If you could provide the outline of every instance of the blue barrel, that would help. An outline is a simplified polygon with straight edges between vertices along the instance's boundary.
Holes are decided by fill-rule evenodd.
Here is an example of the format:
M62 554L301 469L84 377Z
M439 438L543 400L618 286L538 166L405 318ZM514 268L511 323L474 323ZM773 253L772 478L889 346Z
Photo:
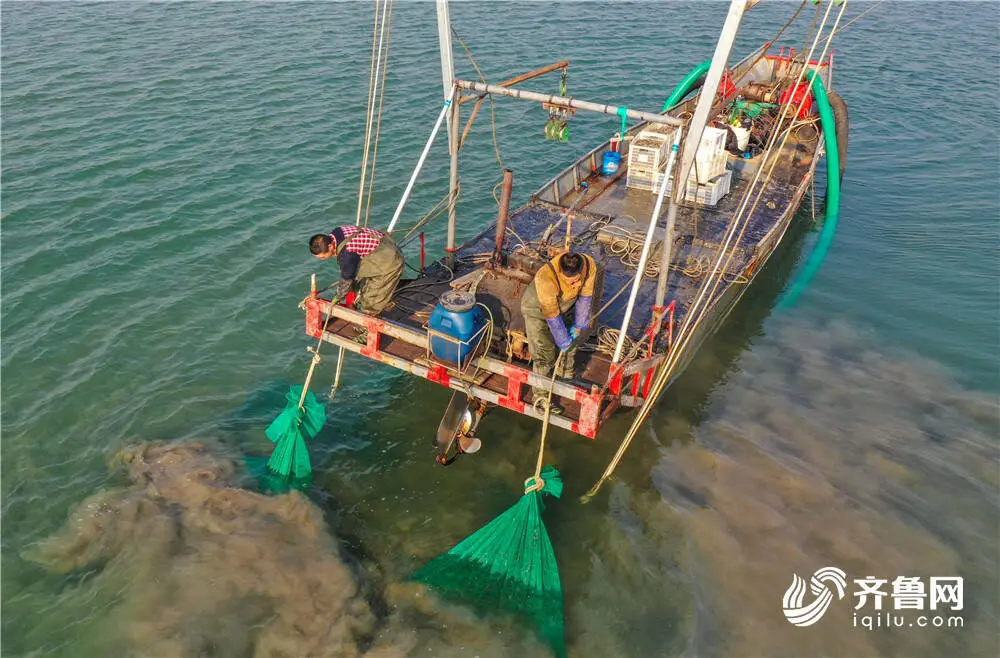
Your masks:
M436 358L461 366L469 355L477 346L483 335L482 329L486 323L486 319L476 304L475 296L471 292L455 290L443 293L429 319L428 327L433 330L449 337L431 335L430 344L431 352Z
M622 157L620 153L613 151L608 151L603 154L602 165L602 171L603 175L611 175L616 174L619 170Z

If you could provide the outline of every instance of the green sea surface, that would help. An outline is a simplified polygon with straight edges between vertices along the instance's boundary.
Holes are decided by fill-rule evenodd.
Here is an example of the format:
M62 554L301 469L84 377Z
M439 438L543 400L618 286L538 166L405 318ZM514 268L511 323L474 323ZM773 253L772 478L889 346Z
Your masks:
M844 29L835 39L833 86L850 106L851 130L838 233L820 272L791 310L773 310L817 236L804 229L775 257L733 316L666 395L602 495L585 507L575 501L600 474L632 419L621 412L594 442L553 429L548 459L562 471L567 493L545 516L561 568L570 656L993 656L998 654L998 281L1000 37L996 2L889 2ZM2 652L3 656L144 656L142 638L164 630L133 625L129 602L163 588L157 574L177 571L169 553L133 578L110 577L125 561L57 575L24 557L88 496L124 481L107 462L124 445L141 440L210 440L236 456L267 456L266 426L281 409L289 385L301 382L310 361L298 302L308 291L310 273L333 281L336 267L308 257L308 236L355 220L368 84L374 2L2 3L0 275L2 279ZM443 470L432 458L431 441L450 392L392 369L350 357L325 428L310 444L316 481L308 493L368 585L377 620L361 648L330 646L331 655L358 655L385 640L401 655L482 656L528 655L543 651L508 621L474 619L461 609L425 601L418 622L395 613L414 602L397 592L407 575L514 503L534 467L539 425L501 410L486 417L482 453ZM727 9L719 2L454 2L452 21L490 83L568 58L570 95L654 111L689 69L710 57ZM371 224L386 226L441 105L434 2L395 2ZM852 577L964 576L965 628L864 630L851 621L855 599L837 601L815 627L795 629L782 617L781 596L793 579L832 564ZM497 98L494 117L501 164L515 171L515 203L616 130L618 118L577 114L568 144L544 140L545 111L533 104ZM501 175L486 106L463 151L458 240L474 236L496 216L492 190ZM232 606L204 613L184 655L248 656L261 621ZM411 225L447 192L448 164L444 139L435 145L400 224ZM741 54L772 38L799 3L765 1L747 13L736 50ZM801 49L816 9L809 3L780 43ZM322 394L334 379L331 349L312 384ZM436 222L427 229L429 253L441 255L446 226ZM457 76L478 78L464 51L456 44ZM524 88L555 93L558 78L527 82ZM843 24L874 4L850 1ZM163 613L185 614L182 597ZM798 223L812 221L808 197Z

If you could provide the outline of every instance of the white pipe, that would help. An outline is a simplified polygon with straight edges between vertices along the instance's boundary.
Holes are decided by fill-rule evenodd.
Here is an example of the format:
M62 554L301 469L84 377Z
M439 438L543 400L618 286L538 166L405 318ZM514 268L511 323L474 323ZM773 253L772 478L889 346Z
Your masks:
M445 117L449 111L458 89L454 87L449 97L445 99L443 107L437 119L433 129L414 170L410 178L406 188L387 229L386 233L392 232L401 214L436 136Z
M690 123L679 172L679 180L686 181L695 160L711 109L715 102L717 91L727 64L745 8L745 0L733 0L723 27L712 61L701 90L696 108ZM684 187L676 187L671 197L676 201L683 199L686 193L686 182Z
M443 97L448 98L454 84L453 55L451 36L451 27L448 0L437 0L436 4L437 12L437 20L443 87ZM447 121L449 129L449 145L451 148L451 117L447 116Z
M667 225L667 236L661 252L661 266L655 300L656 306L662 306L665 298L671 255L671 240L680 201L686 196L687 180L695 160L709 118L709 114L716 100L719 85L725 70L744 12L750 5L744 0L732 0L731 4L712 58L712 63L700 91L694 114L688 125L689 129L675 182L679 180L681 184L674 187L668 212Z
M681 130L679 127L675 132L673 143L662 183L660 187L643 246L636 273L626 308L623 322L613 357L613 363L617 363L621 357L637 293L644 275L653 237L661 210L668 182L676 162L681 134ZM665 233L664 240L670 240L670 235ZM678 183L675 176L674 186L687 183ZM655 185L655 171L653 180Z

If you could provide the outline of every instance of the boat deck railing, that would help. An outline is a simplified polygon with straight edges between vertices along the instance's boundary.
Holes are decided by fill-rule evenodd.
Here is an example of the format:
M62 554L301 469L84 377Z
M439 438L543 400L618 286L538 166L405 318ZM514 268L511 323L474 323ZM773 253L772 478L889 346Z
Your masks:
M524 401L525 386L544 391L552 385L553 395L559 397L564 409L563 415L553 415L550 420L553 424L589 438L594 438L601 424L618 405L617 396L609 395L595 384L586 389L571 382L550 379L536 374L529 369L486 354L470 357L464 367L435 358L429 347L430 335L426 329L418 329L380 317L374 317L340 305L331 305L330 301L318 297L305 300L307 334L350 351L487 402L541 420L544 416L542 409ZM368 331L364 344L354 340L360 327Z

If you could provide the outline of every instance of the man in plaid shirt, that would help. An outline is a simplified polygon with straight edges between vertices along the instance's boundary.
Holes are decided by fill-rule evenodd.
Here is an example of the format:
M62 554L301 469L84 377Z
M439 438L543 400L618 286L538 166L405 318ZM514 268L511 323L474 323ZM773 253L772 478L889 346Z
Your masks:
M357 297L354 304L357 310L372 315L377 315L384 310L389 303L403 272L404 260L402 253L389 236L369 227L344 226L333 229L330 233L313 235L310 239L310 252L319 259L337 258L342 276L336 287L336 298L343 300L352 289L356 287Z

